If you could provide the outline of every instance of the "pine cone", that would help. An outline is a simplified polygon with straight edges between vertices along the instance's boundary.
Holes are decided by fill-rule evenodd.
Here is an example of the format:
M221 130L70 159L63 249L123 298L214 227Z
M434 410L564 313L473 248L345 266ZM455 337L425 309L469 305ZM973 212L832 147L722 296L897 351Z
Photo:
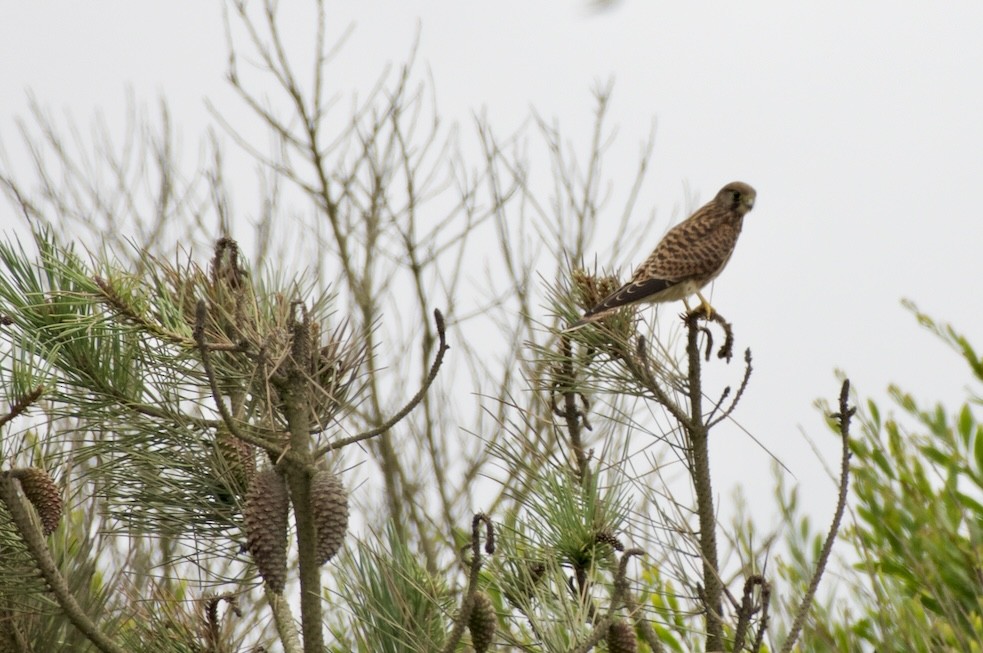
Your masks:
M34 507L38 514L42 524L44 535L50 535L56 528L63 511L63 503L60 490L48 474L40 468L32 467L27 469L14 470L14 476L20 480L22 490L25 496Z
M338 552L346 536L349 514L347 492L338 476L328 471L323 470L315 473L311 483L311 506L317 531L317 541L316 554L319 566L325 564Z
M228 474L230 487L244 489L248 487L256 473L255 447L251 444L240 440L224 429L220 429L215 440L215 448L219 457L216 463L216 470L222 475Z
M606 639L609 653L637 653L637 640L633 627L624 620L619 619L613 623L609 627Z
M246 548L252 555L260 574L274 593L282 593L286 579L287 527L289 504L287 490L284 480L275 470L267 469L256 474L248 490L244 510L245 533L247 537Z
M468 620L468 627L471 635L472 643L476 653L485 653L489 648L494 637L497 625L497 617L490 598L483 592L477 592L474 596L474 602Z

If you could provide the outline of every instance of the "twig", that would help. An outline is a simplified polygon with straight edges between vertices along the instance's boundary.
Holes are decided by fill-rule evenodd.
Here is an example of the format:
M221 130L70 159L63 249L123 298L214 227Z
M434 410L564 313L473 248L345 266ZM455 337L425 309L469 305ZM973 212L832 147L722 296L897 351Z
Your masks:
M747 578L744 585L742 600L738 609L738 621L734 631L733 651L738 652L743 648L751 618L759 609L766 610L766 592L770 594L769 585L763 576L756 574ZM756 607L753 600L753 591L756 586L761 586L762 600L761 605Z
M717 355L719 359L725 359L729 363L733 354L734 336L731 324L723 319L719 314L715 313L714 316L714 320L720 323L725 332L725 341L722 345Z
M707 415L706 420L708 423L708 429L712 424L716 424L717 422L713 420L714 415L716 414L722 404L730 394L731 390L731 386L726 386L723 390L717 401Z
M608 611L612 614L620 607L624 597L629 591L629 587L627 577L627 567L628 563L632 557L645 555L645 551L640 548L632 548L624 551L620 560L618 570L615 578L614 587L611 604Z
M770 584L766 583L762 586L761 593L761 598L762 612L752 649L753 653L759 653L761 649L769 621L769 615L770 597L771 589Z
M606 615L596 622L594 627L589 637L578 645L571 649L570 653L587 653L605 637L613 622L613 617Z
M18 489L18 483L10 472L0 473L0 498L4 502L19 533L45 581L69 620L103 653L125 653L124 649L118 645L92 621L77 602L66 581L59 571L36 524L32 519L24 499Z
M242 612L239 606L237 596L230 592L214 596L210 596L205 599L205 625L206 641L209 651L216 653L223 653L226 649L221 641L220 620L218 613L219 604L224 601L229 604L229 609L238 617L242 617Z
M631 592L625 592L625 605L629 612L633 617L635 626L640 630L643 640L646 642L653 653L665 653L665 648L660 638L639 608L638 604Z
M289 601L282 596L273 592L268 585L264 584L266 596L272 611L276 628L285 653L303 653L303 648L295 619L290 608Z
M452 653L455 649L469 620L474 604L477 591L480 571L482 565L481 546L481 524L484 523L486 536L485 552L490 555L494 552L495 548L493 524L487 515L479 512L474 515L472 522L472 540L471 544L472 554L468 583L468 587L453 629L441 653Z
M699 328L700 332L705 336L706 340L704 359L707 362L709 362L712 351L713 345L713 340L712 333L708 327L702 324Z
M239 250L237 242L233 238L223 237L216 242L215 251L211 264L211 279L213 284L217 285L221 282L225 282L231 289L236 290L240 289L244 282L244 272L239 265ZM224 256L228 250L228 258ZM227 260L228 266L224 264Z
M578 479L583 480L587 472L587 458L585 454L581 434L580 410L577 405L577 396L573 389L574 379L571 344L568 336L561 335L561 344L563 360L560 366L562 377L561 381L565 388L563 393L564 401L564 409L561 413L566 422L569 437L575 460Z
M697 325L698 320L702 318L719 323L725 335L725 339L717 354L718 358L725 359L730 363L733 353L734 338L732 325L717 312L715 311L708 315L701 307L694 310L687 314L682 315L683 321L691 328L697 328L707 336L708 340L706 354L706 360L709 361L712 345L712 339L709 332L706 327Z
M814 575L797 611L788 635L779 653L790 653L800 634L825 568L845 510L849 484L849 463L851 456L849 442L850 436L849 431L850 421L857 408L848 406L850 379L845 379L842 385L839 401L839 412L829 416L839 421L839 431L842 442L841 473L838 501L831 525L817 562Z
M0 428L23 413L42 396L44 389L44 385L38 385L37 387L26 394L12 404L10 410L0 418Z
M97 275L93 277L93 281L101 291L101 298L111 311L124 320L161 339L178 345L185 346L189 345L187 338L177 333L169 331L158 324L147 319L128 303L112 285L110 281Z
M315 460L319 458L328 452L384 434L405 417L420 403L435 380L444 358L445 353L449 348L446 341L444 318L438 309L434 309L434 314L439 340L439 344L437 352L429 373L421 388L404 407L383 424L373 429L323 445L314 455Z
M712 419L713 414L716 410L716 406L707 419L708 423L708 429L712 428L722 421L730 416L736 407L748 385L752 370L752 359L750 347L745 350L745 373L739 387L730 404L718 418ZM725 398L721 397L721 403Z
M639 336L634 357L622 351L620 357L638 381L642 383L653 395L657 402L668 410L676 420L685 426L689 423L690 418L683 409L670 398L658 383L651 369L644 336Z

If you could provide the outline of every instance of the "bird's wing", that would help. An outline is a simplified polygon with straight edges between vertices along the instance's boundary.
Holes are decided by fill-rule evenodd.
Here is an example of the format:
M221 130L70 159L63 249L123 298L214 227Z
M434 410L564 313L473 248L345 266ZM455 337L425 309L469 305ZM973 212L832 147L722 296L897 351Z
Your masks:
M730 213L713 205L706 205L688 220L678 225L669 231L650 256L635 273L633 281L645 278L654 279L663 279L671 283L712 278L721 268L730 256L741 226L728 219Z
M657 295L680 283L695 280L702 285L717 275L729 259L741 227L740 220L735 221L730 211L711 202L704 206L685 221L670 229L649 257L636 270L631 280L585 313L583 317L568 329L573 329L590 322L608 312L625 305L656 299Z
M598 304L585 313L584 318L619 307L642 301L649 297L658 293L675 284L676 282L663 279L647 278L641 278L630 282L624 285L616 291L612 293Z

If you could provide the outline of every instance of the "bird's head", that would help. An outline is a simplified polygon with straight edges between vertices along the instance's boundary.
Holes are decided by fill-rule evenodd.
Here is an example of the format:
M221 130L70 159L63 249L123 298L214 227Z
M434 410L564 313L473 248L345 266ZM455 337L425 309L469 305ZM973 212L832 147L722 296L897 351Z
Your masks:
M729 210L735 211L742 216L748 212L753 208L756 196L756 191L748 184L741 182L731 182L722 188L717 195L717 201L722 204Z

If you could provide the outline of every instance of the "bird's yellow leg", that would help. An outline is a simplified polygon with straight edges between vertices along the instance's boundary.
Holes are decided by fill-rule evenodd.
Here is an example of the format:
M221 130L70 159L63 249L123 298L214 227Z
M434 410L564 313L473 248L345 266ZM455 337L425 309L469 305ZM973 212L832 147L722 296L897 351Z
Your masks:
M697 295L701 302L701 307L704 312L708 318L712 317L714 313L714 309L713 308L705 297L697 290Z

